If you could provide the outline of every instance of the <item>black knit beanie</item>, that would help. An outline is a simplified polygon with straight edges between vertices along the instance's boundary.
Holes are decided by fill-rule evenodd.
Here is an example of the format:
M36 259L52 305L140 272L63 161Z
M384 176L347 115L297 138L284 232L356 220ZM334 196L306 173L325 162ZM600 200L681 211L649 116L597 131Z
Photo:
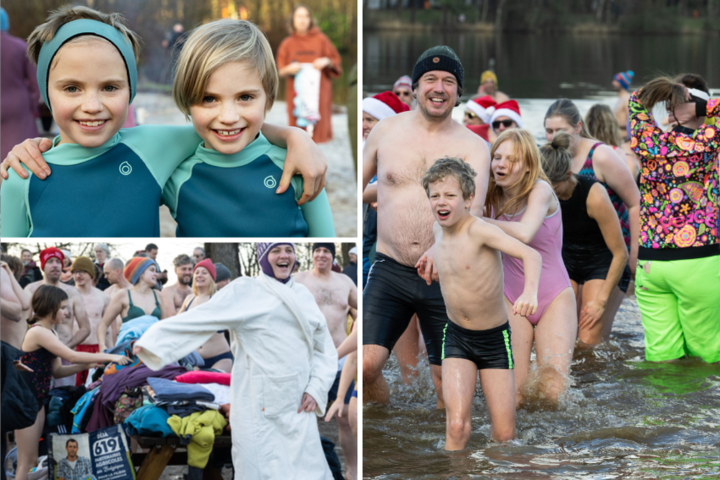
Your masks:
M448 46L441 45L433 47L427 50L420 56L415 65L413 71L412 80L413 84L417 83L420 78L426 73L430 71L437 70L449 72L456 77L459 87L463 88L463 80L464 70L458 57L454 51Z

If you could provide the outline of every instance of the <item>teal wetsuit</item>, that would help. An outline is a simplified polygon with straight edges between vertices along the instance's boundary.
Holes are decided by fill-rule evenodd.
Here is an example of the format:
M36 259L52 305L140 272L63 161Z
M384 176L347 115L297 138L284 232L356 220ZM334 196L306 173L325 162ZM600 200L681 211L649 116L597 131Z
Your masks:
M300 207L296 204L303 192L303 180L298 176L293 177L290 188L280 196L275 193L281 177L286 154L286 150L270 144L260 132L257 138L237 154L225 155L200 144L193 155L186 159L172 175L163 192L163 197L178 225L176 235L183 237L335 237L332 215L326 193L322 191L315 200Z
M159 237L159 207L163 186L180 163L194 152L200 139L191 126L144 125L120 131L103 145L95 148L86 148L76 144L58 144L60 137L54 138L53 147L42 156L52 168L52 174L45 181L31 175L25 180L11 170L0 191L1 205L0 226L3 237Z

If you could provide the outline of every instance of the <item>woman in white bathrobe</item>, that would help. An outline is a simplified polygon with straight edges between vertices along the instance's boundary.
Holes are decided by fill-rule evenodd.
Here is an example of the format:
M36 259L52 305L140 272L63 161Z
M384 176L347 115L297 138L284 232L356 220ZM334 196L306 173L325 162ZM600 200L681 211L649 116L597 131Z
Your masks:
M194 351L219 330L229 330L234 361L231 380L231 406L230 420L233 448L232 454L236 480L285 479L333 479L321 445L316 416L324 415L328 393L336 376L337 354L324 317L308 289L291 278L295 260L294 245L287 243L257 243L258 258L263 272L255 278L240 277L221 290L208 302L196 308L155 324L136 342L136 353L149 368L156 370Z

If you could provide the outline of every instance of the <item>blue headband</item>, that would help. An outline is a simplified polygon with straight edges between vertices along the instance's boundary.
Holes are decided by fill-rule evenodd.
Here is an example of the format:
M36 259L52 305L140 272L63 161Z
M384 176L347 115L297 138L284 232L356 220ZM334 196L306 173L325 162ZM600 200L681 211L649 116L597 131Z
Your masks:
M58 30L50 41L44 43L40 51L38 60L37 77L39 89L47 106L51 109L48 97L48 88L47 84L51 62L58 51L64 44L73 38L83 35L94 35L106 39L117 48L124 60L130 83L130 103L132 103L136 92L137 78L137 71L134 52L131 44L123 34L115 28L107 24L98 21L87 19L80 19L65 24Z

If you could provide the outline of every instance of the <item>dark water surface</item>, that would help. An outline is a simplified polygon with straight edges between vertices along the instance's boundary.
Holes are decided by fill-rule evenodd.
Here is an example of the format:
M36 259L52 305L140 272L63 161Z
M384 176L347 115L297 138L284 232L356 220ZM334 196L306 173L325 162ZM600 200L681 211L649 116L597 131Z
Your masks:
M413 66L422 52L435 45L446 44L455 50L464 66L466 94L472 95L477 92L481 73L490 67L493 58L493 69L499 77L499 89L513 98L582 98L613 91L610 84L614 74L620 71L633 70L636 75L633 83L638 86L660 73L675 74L685 72L698 73L705 77L711 87L720 87L720 63L716 60L720 47L720 37L690 36L578 35L562 34L505 34L496 36L473 33L421 33L383 32L364 32L364 91L377 92L389 89L402 74L411 75Z
M478 386L473 409L471 438L467 451L448 453L444 451L445 413L435 410L435 397L427 366L421 367L421 377L413 386L402 386L394 356L384 372L391 385L391 404L384 406L371 405L364 408L364 477L374 479L617 479L720 479L720 366L693 360L664 364L644 362L643 331L635 301L626 299L617 317L610 341L589 352L576 352L572 367L573 383L562 408L556 411L520 409L517 413L518 442L499 446L491 441L488 414Z

